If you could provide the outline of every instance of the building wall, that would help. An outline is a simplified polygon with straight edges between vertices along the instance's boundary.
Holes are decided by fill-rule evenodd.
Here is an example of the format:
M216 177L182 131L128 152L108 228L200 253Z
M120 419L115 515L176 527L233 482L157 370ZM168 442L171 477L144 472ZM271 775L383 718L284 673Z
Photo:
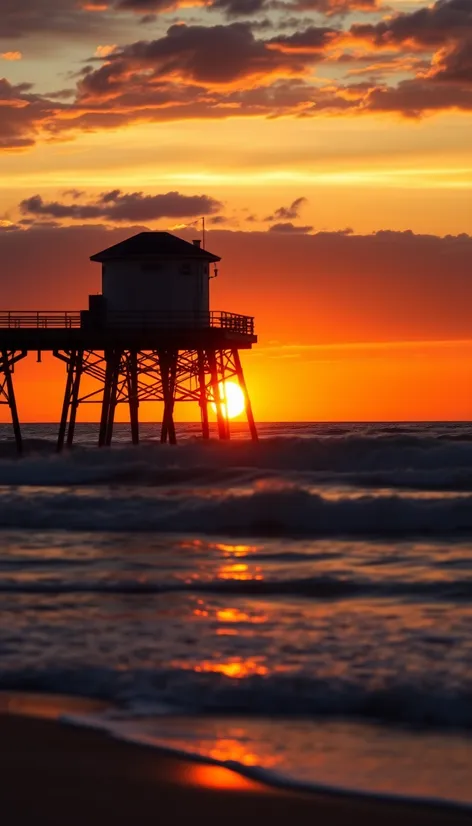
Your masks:
M204 319L209 310L209 293L208 262L187 258L185 259L157 259L150 261L112 261L102 265L102 292L107 301L107 310L110 317L115 313L148 316L154 315L158 321L160 316L168 324L172 317L177 324L187 319L195 324Z

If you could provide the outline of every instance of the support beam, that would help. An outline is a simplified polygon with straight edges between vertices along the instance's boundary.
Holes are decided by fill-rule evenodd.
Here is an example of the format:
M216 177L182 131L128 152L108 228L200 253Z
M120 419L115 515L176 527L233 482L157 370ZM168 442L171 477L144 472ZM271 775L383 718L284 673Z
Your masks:
M246 413L248 421L251 438L254 441L258 441L258 435L251 404L244 376L238 350L234 349L232 352L237 376L239 384L243 392L245 400Z
M169 387L168 394L168 422L169 444L177 444L175 425L173 414L175 399L175 387L177 371L178 352L171 352L170 357Z
M57 446L57 451L61 452L63 448L65 439L67 424L69 413L71 395L73 383L73 366L75 363L76 353L72 351L69 357L66 368L66 383L58 433Z
M222 407L219 391L219 384L217 363L215 350L207 350L207 358L210 370L212 393L216 409L219 439L224 440L226 439L226 425L224 413Z
M106 426L105 445L110 447L112 440L114 423L114 419L117 402L117 394L121 360L121 351L113 351L112 360L112 373L107 422Z
M177 351L171 351L161 350L158 354L159 366L161 375L164 406L163 418L161 429L161 443L166 443L168 439L170 444L176 444L176 436L175 425L173 417L173 412L175 397L175 387L177 367L178 355Z
M197 354L198 365L199 396L200 394L199 403L201 412L202 432L202 438L206 440L210 439L208 408L208 402L206 386L205 359L205 354L203 350L199 350Z
M4 380L1 389L1 395L3 395L10 408L14 435L17 451L21 455L23 447L21 430L16 402L13 379L12 375L15 362L26 356L27 352L22 352L15 356L15 351L10 351L4 350L1 354L2 359L1 370L4 376Z
M169 367L167 359L167 355L165 351L159 351L158 358L160 372L161 376L164 405L163 419L162 419L160 440L163 445L167 442L168 432L168 426L167 419L168 421L167 409L168 389L169 371Z
M104 382L102 404L101 416L99 432L99 438L98 443L99 447L104 446L106 443L110 404L111 393L113 377L113 351L106 351L105 356L106 364Z
M134 349L124 350L118 345L104 351L84 350L53 350L54 356L64 361L68 368L58 440L58 449L73 443L78 406L83 403L101 403L99 446L110 445L113 433L115 409L118 403L128 404L130 413L131 437L134 445L139 443L139 404L145 402L163 402L163 417L160 437L162 442L176 443L174 416L175 403L185 401L199 404L201 413L202 438L206 440L210 437L209 406L215 400L218 435L222 441L229 438L226 401L220 394L221 383L229 379L237 379L243 392L250 433L253 440L257 440L257 431L238 352L233 343L232 348L207 348L199 344L196 349L179 351L172 348L144 351ZM0 404L3 390L4 403L9 403L5 381L1 384L2 363L0 351ZM87 376L86 392L80 396L81 376ZM95 389L88 384L92 379L95 383ZM8 352L9 363L13 353Z
M139 411L138 388L138 376L137 355L137 351L129 351L127 363L127 379L128 399L130 415L130 422L132 442L135 445L139 444Z
M82 374L84 353L82 351L78 351L76 355L74 375L71 393L70 418L67 434L67 446L72 447L74 436L79 400L80 383Z
M220 389L221 409L222 407L225 434L224 438L228 440L230 439L230 423L228 413L228 409L226 389L225 381L226 377L225 364L225 351L221 350L219 356L219 366L220 382L219 380Z

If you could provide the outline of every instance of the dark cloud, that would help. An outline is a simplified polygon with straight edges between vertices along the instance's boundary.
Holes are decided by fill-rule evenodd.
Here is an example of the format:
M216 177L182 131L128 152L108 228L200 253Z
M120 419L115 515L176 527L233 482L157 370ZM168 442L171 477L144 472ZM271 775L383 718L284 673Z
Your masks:
M306 225L304 226L299 226L295 225L291 222L279 222L269 227L269 232L274 233L299 234L305 234L313 232L313 226Z
M395 87L386 87L373 89L368 96L365 110L373 112L401 112L405 117L419 118L425 114L452 109L467 111L472 111L472 88L452 87L446 83L437 83L434 79L414 80L403 81Z
M226 216L222 215L216 215L218 216L211 217L209 220L210 225L216 226L225 224L229 222L229 220Z
M439 0L433 6L395 15L374 25L352 25L350 32L354 38L369 41L374 48L397 48L402 54L414 50L432 53L431 63L418 68L416 76L402 81L396 86L387 85L370 90L364 102L365 108L370 111L399 111L408 116L418 117L425 113L449 109L472 111L472 0Z
M20 204L20 209L23 214L43 217L47 216L57 219L92 220L106 220L114 222L141 222L152 221L164 218L185 218L203 215L210 215L220 210L223 204L207 195L186 196L176 192L154 195L146 195L141 192L124 193L119 190L102 193L95 202L77 203L81 193L73 194L74 202L70 203L58 202L44 202L39 194L23 200Z
M249 23L233 23L228 25L205 26L184 24L171 26L163 37L152 41L138 41L114 52L98 70L87 70L80 85L80 92L84 99L113 95L136 83L159 89L166 78L181 78L203 84L226 84L256 76L267 76L274 73L299 74L305 70L305 63L298 55L285 54L271 47L271 43L254 37Z
M261 12L267 11L270 7L274 5L270 0L212 0L211 9L222 9L229 17L246 16L257 14Z
M377 0L295 0L291 8L301 11L315 11L323 14L327 16L343 16L354 11L373 12L378 10L379 6Z
M286 52L297 52L301 53L322 52L339 36L339 32L331 28L310 26L304 30L296 32L290 35L279 35L271 39L269 42L272 46Z
M283 11L285 15L302 11L315 11L328 17L343 16L353 11L360 11L371 12L377 10L377 0L213 0L209 8L224 11L228 17L236 17L256 15L262 12Z
M54 116L63 105L54 103L32 92L32 86L26 83L15 85L10 84L6 79L0 79L0 149L21 149L33 145L43 126L46 128Z
M117 0L114 5L117 10L121 10L137 12L146 16L150 14L152 18L154 12L155 13L176 7L178 4L178 0L156 0Z
M351 27L350 33L354 40L368 41L374 49L396 49L403 54L414 51L423 51L432 55L429 66L418 67L416 76L401 82L396 86L388 86L372 89L365 100L365 108L371 111L399 111L406 115L419 116L424 113L453 108L468 111L472 110L472 0L440 0L433 5L412 12L397 14L374 25L356 24Z
M156 16L147 12L163 12L179 7L181 0L1 0L0 9L0 39L16 39L40 35L44 36L50 46L53 38L60 43L60 38L66 37L72 39L88 37L105 38L115 37L118 32L124 35L129 27L130 13L144 15L141 22L151 22Z
M376 47L391 47L395 45L409 46L419 49L433 50L446 44L451 41L461 41L465 38L469 39L472 34L472 0L440 0L433 5L421 8L411 13L401 13L393 16L376 24L356 24L351 27L350 31L353 37L370 40Z
M431 75L435 82L440 83L452 83L461 85L472 89L472 29L468 38L459 43L454 47L439 54L433 71Z
M72 189L67 189L62 192L64 193L62 193L64 197L71 197L75 199L79 199L83 197L87 193L83 190L79 190L75 188L70 188Z
M307 203L307 199L304 197L300 197L296 199L287 207L283 206L275 210L274 213L263 219L268 222L277 221L290 221L299 217L300 209Z
M0 38L19 38L40 33L51 35L66 35L72 38L77 36L109 31L114 25L113 16L107 13L103 6L107 4L95 0L88 0L81 3L76 0L1 0L0 11Z
M41 135L53 140L75 132L115 128L137 122L155 122L201 118L224 118L240 116L274 117L287 115L312 118L319 114L394 112L413 117L448 109L471 111L472 59L472 0L442 0L431 7L409 13L396 14L376 24L351 26L349 33L325 26L314 26L269 38L253 31L248 21L210 26L174 24L158 39L136 41L90 60L82 70L76 88L39 96L29 84L14 85L0 80L0 148L24 148L32 145ZM313 66L323 61L335 60L339 71L344 64L351 68L344 81L338 79L323 83L314 77ZM367 55L376 55L380 48L384 59L380 67L373 62L367 82L354 83L356 61L364 65ZM27 0L24 20L34 20L27 13L45 7ZM354 44L359 53L349 54L345 46ZM59 0L54 0L52 10L59 8ZM93 17L101 12L82 12ZM7 11L14 10L9 0ZM402 64L405 54L411 57ZM424 51L419 61L418 50Z

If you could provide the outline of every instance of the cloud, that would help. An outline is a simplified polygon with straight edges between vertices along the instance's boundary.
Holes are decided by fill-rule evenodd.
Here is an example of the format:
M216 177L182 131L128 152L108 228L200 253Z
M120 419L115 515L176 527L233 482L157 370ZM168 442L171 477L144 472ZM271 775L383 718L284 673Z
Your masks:
M117 44L111 44L107 45L97 45L94 55L100 58L105 58L114 52L117 48Z
M305 11L316 11L329 17L334 16L342 16L354 11L372 12L377 9L377 0L208 0L204 5L208 11L223 11L228 18L247 17L255 16L264 12L282 11L286 14L292 12ZM183 0L116 0L114 9L138 12L147 16L183 6L189 5ZM198 0L194 0L193 5L197 8L203 4Z
M472 4L470 0L440 0L433 5L421 8L409 13L400 13L392 16L375 24L354 24L350 30L352 37L370 41L377 47L405 46L410 48L431 51L452 41L459 42L469 38L472 33Z
M18 61L22 59L22 53L19 51L8 51L0 54L0 58L4 60L12 62L14 61Z
M231 219L230 220L227 216L221 215L217 215L209 219L209 223L214 226L221 225L229 223Z
M302 74L306 68L306 62L296 54L286 54L273 47L275 43L255 38L249 23L233 23L226 25L207 26L178 24L171 26L163 37L152 41L138 41L113 52L99 69L87 69L79 86L80 98L84 101L115 96L138 87L158 91L166 80L193 82L199 84L221 86L246 82L250 78L267 78L276 74Z
M275 233L304 234L311 233L313 230L313 226L306 225L304 226L299 226L295 225L291 222L281 222L273 225L269 227L269 232Z
M154 13L165 11L172 8L176 8L179 4L178 0L116 0L115 5L115 10L121 10L137 12L141 14Z
M329 45L339 37L339 32L333 28L311 26L301 31L297 31L290 35L280 35L271 39L269 43L272 48L276 48L285 53L298 53L302 54L319 53L323 53Z
M304 197L299 197L292 202L288 207L282 206L275 210L274 213L265 218L264 220L270 222L276 220L283 221L287 221L295 219L299 217L300 209L307 203L307 199Z
M83 193L71 192L74 200L71 204L58 201L45 202L40 195L35 195L21 201L20 210L24 215L47 216L55 219L91 220L105 220L115 222L142 222L153 221L165 218L185 218L203 215L212 215L223 207L219 201L206 195L183 195L177 192L154 195L146 195L141 192L124 193L119 190L114 190L102 194L93 202L77 203Z
M31 84L24 83L15 85L10 84L7 79L0 79L0 149L22 149L33 145L42 128L46 129L48 125L63 105L54 103L40 96L33 93Z
M235 17L244 16L246 17L268 11L276 5L272 0L213 0L210 7L211 9L222 10L226 13L228 17Z
M290 0L250 0L214 0L208 8L224 11L228 17L245 17L275 10L283 10L285 15L302 11L315 11L328 17L343 16L354 11L372 12L378 9L377 0Z
M386 87L373 89L369 94L367 102L368 112L401 112L405 117L418 118L426 114L453 109L464 111L472 111L472 88L451 87L445 83L436 83L433 79L406 80L392 88Z
M270 37L258 30L256 34L248 21L206 26L199 24L173 24L161 37L115 46L100 37L96 53L82 69L72 89L60 89L47 96L37 94L31 85L0 81L0 148L25 149L40 138L61 139L85 131L94 131L144 122L160 122L200 118L213 119L246 116L271 117L315 117L320 115L398 113L410 118L450 109L472 111L472 0L441 0L433 6L408 13L395 14L375 24L354 24L346 31L328 26L312 26ZM324 79L316 75L313 68L324 61L336 67L335 77ZM28 0L24 19L32 21L29 13L45 7ZM94 11L81 11L96 19L102 12L97 0ZM59 0L54 0L53 11L59 9ZM72 8L65 0L64 11Z
M100 30L105 31L107 26L113 25L113 19L106 9L107 3L99 3L94 0L87 2L80 3L75 0L2 0L1 7L1 21L0 36L4 39L18 39L32 35L43 34L49 37L56 35L66 35L74 37L86 34L94 34Z
M343 16L353 11L374 12L380 8L377 0L296 0L292 5L293 9L300 11L315 11L323 14L327 16Z

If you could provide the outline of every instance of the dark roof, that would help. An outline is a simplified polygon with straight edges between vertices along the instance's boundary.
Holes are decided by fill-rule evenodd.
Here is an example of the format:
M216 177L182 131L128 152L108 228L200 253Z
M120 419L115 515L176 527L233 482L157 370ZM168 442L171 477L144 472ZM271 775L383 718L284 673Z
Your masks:
M141 232L92 256L89 260L101 262L109 260L142 257L165 256L188 257L203 259L209 261L220 261L219 257L193 244L167 232Z

